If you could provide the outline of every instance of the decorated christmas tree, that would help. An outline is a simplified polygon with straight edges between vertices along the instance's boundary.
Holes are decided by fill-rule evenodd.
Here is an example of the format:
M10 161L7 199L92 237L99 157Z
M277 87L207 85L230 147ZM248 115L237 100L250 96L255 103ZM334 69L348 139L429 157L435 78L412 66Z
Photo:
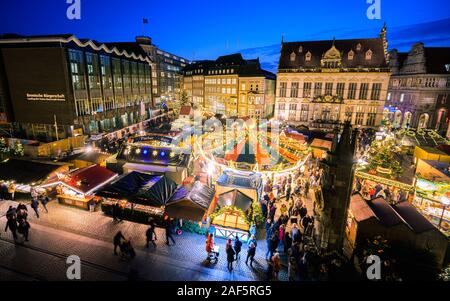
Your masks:
M392 177L398 177L403 171L401 165L396 156L398 150L393 139L389 139L382 141L375 141L373 142L369 151L370 155L369 160L369 168L378 172L388 174Z

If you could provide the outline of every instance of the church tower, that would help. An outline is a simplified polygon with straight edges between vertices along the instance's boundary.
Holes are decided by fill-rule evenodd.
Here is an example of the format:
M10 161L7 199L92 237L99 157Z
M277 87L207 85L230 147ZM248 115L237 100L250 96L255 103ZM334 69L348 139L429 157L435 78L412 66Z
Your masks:
M349 206L354 174L354 160L357 136L357 130L352 130L350 123L347 122L344 127L339 140L333 151L329 152L326 159L320 163L324 173L318 193L316 194L317 202L314 210L316 218L315 225L316 241L318 246L328 251L336 251L341 252L343 247L347 217L347 213Z

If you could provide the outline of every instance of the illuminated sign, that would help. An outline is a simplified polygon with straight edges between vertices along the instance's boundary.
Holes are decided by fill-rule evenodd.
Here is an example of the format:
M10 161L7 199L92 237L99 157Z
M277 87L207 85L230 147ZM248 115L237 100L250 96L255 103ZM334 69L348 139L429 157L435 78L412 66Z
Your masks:
M54 94L36 93L27 93L26 96L27 100L30 101L65 101L65 95L63 94Z

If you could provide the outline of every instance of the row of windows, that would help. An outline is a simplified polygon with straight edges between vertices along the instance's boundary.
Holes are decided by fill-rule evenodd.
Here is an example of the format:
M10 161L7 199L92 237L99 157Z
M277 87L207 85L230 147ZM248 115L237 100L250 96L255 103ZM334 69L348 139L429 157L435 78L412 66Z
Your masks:
M340 110L338 106L333 109L329 107L322 107L321 110L315 110L311 111L312 116L310 116L310 108L308 104L302 104L298 106L295 104L291 104L290 103L288 107L283 103L278 104L279 116L285 116L285 109L288 108L289 119L292 120L306 122L311 121L307 118L311 117L312 120L320 119L326 121L336 121L340 119ZM373 107L369 107L365 113L363 106L356 106L355 109L351 106L345 108L344 117L344 121L352 121L353 115L355 118L354 124L361 125L374 126L376 121L377 112L377 108ZM364 115L368 115L367 116L365 124L364 123ZM296 114L298 113L297 107L300 109L300 114Z
M323 95L332 95L334 88L334 82L326 82L324 86L322 82L315 82L313 87L312 82L303 82L303 92L302 97L305 98L315 97ZM382 83L374 83L373 82L369 100L379 100L381 92ZM369 83L361 83L360 86L358 99L363 100L367 100L369 96ZM348 88L347 95L347 99L356 99L356 95L358 84L356 83L349 83ZM289 94L291 98L295 98L299 97L299 82L292 82L291 85L290 94ZM337 83L335 95L344 98L345 83ZM280 82L279 95L281 97L287 97L287 82Z
M69 59L73 85L75 92L86 91L89 86L89 99L76 99L76 111L78 116L134 105L138 104L143 99L145 103L150 101L151 85L150 69L149 65L128 60L111 57L106 55L102 55L70 49L69 52ZM75 96L83 94L75 93Z
M211 70L208 71L209 76L210 75L227 74L232 74L234 73L234 69L232 68L227 69L229 68L225 69L213 70Z
M440 82L440 78L432 77L428 77L424 78L407 78L393 79L392 82L392 86L394 87L398 87L402 88L409 87L415 88L419 87L432 88L437 88L445 85L446 89L450 87L450 77L448 77L444 80Z
M205 84L225 84L229 85L233 84L234 86L237 82L237 79L235 78L206 78L205 80Z

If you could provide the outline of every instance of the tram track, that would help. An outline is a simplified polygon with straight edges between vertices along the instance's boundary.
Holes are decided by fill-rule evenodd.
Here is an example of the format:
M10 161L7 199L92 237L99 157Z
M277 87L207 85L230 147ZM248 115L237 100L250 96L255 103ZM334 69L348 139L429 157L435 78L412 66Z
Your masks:
M9 239L1 238L0 236L0 241L13 245L27 249L42 254L56 258L61 259L65 261L71 254L65 254L52 251L30 245L26 245L15 242ZM80 262L82 266L88 267L95 270L104 272L122 277L126 280L130 277L129 273L121 271L93 262L80 258ZM0 265L0 268L8 269L14 272L18 272L10 267L3 266L5 265ZM41 278L31 275L27 275L37 280L46 280L45 278ZM25 276L28 274L18 271Z

